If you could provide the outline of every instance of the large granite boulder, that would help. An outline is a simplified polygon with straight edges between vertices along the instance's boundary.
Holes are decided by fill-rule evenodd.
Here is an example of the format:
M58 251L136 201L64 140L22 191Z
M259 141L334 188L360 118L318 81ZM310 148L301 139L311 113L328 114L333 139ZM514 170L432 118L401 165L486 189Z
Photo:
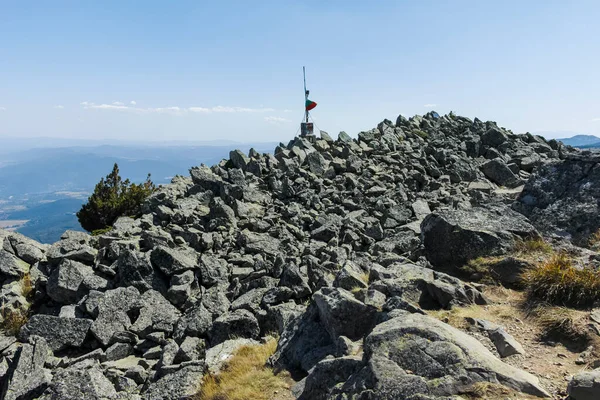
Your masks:
M545 233L571 238L575 244L585 246L589 244L590 237L600 229L600 155L596 154L577 157L570 157L566 160L546 165L540 168L532 175L518 198L513 205L514 209L527 216L532 222L536 228Z
M421 224L421 235L427 259L437 268L450 271L466 264L469 260L484 256L495 256L504 254L512 249L518 239L525 239L539 237L539 234L524 216L504 206L494 206L492 207L476 207L466 210L444 210L433 213L426 217Z

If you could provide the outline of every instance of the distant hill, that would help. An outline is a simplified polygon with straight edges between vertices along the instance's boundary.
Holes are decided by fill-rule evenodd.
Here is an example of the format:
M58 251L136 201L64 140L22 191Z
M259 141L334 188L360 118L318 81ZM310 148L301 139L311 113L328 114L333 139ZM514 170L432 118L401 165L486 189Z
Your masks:
M600 142L596 142L598 143L589 144L591 145L578 146L576 147L583 149L600 149Z
M576 135L569 138L556 139L562 142L566 145L569 145L574 147L587 148L591 148L600 147L600 137L592 135Z

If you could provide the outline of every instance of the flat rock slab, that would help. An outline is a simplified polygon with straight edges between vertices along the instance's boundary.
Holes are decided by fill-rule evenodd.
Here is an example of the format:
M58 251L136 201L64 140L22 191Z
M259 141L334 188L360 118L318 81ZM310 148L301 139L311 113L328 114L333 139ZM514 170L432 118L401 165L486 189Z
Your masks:
M437 396L458 394L465 385L487 381L499 383L521 392L543 397L549 397L548 393L541 387L537 378L530 374L500 361L476 339L453 327L429 316L404 312L393 318L376 326L373 331L365 340L365 356L367 360L378 358L387 359L402 369L420 378L425 384L423 393ZM441 380L445 381L443 385L435 384Z
M477 207L467 210L444 210L428 215L421 224L422 238L427 258L435 267L445 269L457 268L466 264L469 260L484 256L502 255L513 247L516 239L539 237L539 234L524 216L504 206L495 206L493 207Z
M19 340L26 341L33 335L41 336L46 340L51 350L57 351L72 347L78 348L82 346L93 322L92 320L81 318L64 318L47 315L40 315L39 314L31 317L27 323L21 330L19 336Z

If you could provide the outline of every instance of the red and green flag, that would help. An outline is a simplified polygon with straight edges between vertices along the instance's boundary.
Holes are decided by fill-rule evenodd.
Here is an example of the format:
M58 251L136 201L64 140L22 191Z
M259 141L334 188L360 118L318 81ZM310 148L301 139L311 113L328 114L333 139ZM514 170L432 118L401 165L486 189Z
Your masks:
M312 101L308 99L306 99L305 106L306 111L309 111L313 109L317 106L317 103Z

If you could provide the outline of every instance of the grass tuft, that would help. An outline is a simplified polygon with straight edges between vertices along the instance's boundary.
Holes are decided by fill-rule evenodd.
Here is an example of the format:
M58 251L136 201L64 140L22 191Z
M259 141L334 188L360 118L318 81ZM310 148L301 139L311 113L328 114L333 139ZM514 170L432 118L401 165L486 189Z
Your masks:
M600 299L600 274L596 271L589 268L578 268L573 265L573 261L565 252L554 255L537 267L525 272L523 277L530 300L540 300L554 305L578 307L586 307L591 306Z
M537 324L542 328L541 339L563 343L565 346L577 349L581 351L591 344L597 346L600 341L596 334L590 331L589 326L589 312L570 309L566 307L553 306L545 304L536 304L528 309L528 314L534 318Z
M0 314L2 318L2 322L0 326L0 330L11 336L16 336L19 332L22 326L26 324L28 320L28 311L21 308L17 308L7 307L3 305L0 308Z
M98 236L103 235L111 231L114 228L111 226L109 226L104 228L93 230L91 233L92 236Z
M589 247L593 250L600 251L600 228L599 230L592 234L589 239Z
M475 259L469 260L467 264L460 268L461 272L466 275L468 279L486 284L494 285L498 285L498 280L494 278L491 269L493 265L501 261L502 257L479 257Z
M225 365L218 374L209 374L204 377L200 391L194 400L244 400L248 399L265 400L271 399L277 391L289 389L285 373L275 374L272 368L267 366L267 361L277 348L277 339L271 339L264 344L245 346L241 347Z
M429 135L428 133L421 130L414 130L413 133L418 136L422 138L422 139L426 139L430 136Z
M364 282L364 283L368 285L369 284L370 276L369 272L364 272L364 273L360 275L360 280Z
M541 238L535 238L522 241L518 241L515 246L515 250L517 253L526 254L535 253L550 254L555 253L551 245Z
M20 284L21 295L27 299L30 299L33 293L34 289L32 284L31 277L30 273L26 273L21 277Z

